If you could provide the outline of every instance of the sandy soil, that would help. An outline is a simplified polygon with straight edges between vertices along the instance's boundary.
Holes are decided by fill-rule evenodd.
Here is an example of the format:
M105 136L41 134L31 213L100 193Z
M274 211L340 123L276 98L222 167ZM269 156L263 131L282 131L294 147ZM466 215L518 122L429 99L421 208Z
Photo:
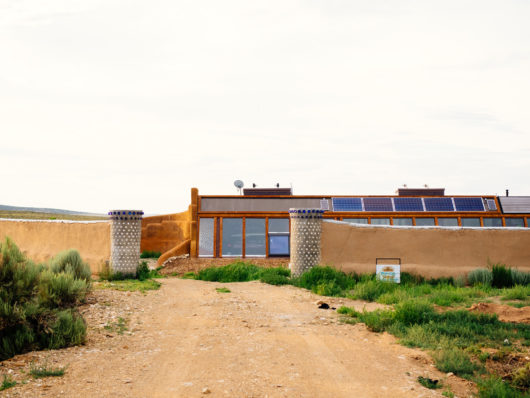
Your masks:
M442 390L428 390L416 382L418 376L440 379L460 397L472 395L472 384L454 376L442 374L435 369L426 353L399 346L391 335L370 333L362 324L352 325L341 323L336 311L319 309L315 304L321 297L291 286L276 287L255 282L222 284L172 278L162 280L162 289L145 294L105 290L96 292L83 310L89 326L88 342L86 346L20 355L0 364L0 373L7 373L17 380L28 382L0 393L1 396L22 397L312 397L441 397ZM33 380L27 376L30 361L41 363L46 360L49 366L68 366L64 377ZM343 304L371 310L378 305L326 297L325 301L335 308ZM121 335L115 326L121 316L126 320L127 330ZM232 293L217 293L215 287L228 287Z

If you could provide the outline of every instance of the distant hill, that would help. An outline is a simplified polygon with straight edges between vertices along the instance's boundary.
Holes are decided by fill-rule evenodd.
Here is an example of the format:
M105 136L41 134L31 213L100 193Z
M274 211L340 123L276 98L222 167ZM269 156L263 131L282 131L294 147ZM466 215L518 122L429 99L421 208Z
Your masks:
M45 208L23 207L16 206L0 205L0 219L22 219L45 220L76 220L80 221L101 220L108 219L107 215L102 214L74 211L59 209Z
M75 215L98 216L104 216L105 214L92 213L67 210L62 209L46 208L22 207L16 206L0 205L0 211L25 212L45 213L52 214L60 214Z

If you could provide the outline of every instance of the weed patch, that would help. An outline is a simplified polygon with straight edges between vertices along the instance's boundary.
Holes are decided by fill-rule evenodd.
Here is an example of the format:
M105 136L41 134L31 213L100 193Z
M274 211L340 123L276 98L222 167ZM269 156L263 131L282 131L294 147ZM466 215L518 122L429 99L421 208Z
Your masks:
M216 291L219 293L231 293L231 290L227 288L223 288L225 287L221 288L216 288Z
M131 291L129 292L139 291L143 293L150 290L157 290L160 288L161 284L155 280L149 279L142 281L135 279L124 279L126 280L107 281L103 281L94 286L97 289L112 289L120 291Z
M15 386L18 383L9 376L7 375L3 375L3 380L1 384L0 385L0 391L2 391L10 388Z
M463 350L453 347L447 348L436 351L433 355L436 367L443 372L451 372L459 376L465 377L469 377L473 375L475 371L479 370L480 366L471 361L470 357Z
M124 332L128 331L128 327L127 326L128 322L125 318L119 317L117 322L109 323L104 326L104 329L110 332L114 332L120 335L124 335Z
M479 398L516 398L523 397L523 395L510 386L500 378L492 376L482 380L479 380L477 384L478 388Z
M513 286L513 281L511 269L503 264L494 264L491 269L492 275L492 279L491 286L497 288L508 288Z
M32 363L30 366L30 374L33 378L58 377L62 377L65 373L66 367L58 367L54 368L52 367L48 367L47 362L42 365L36 365Z
M161 256L161 252L157 251L143 251L140 256L140 258L153 258L157 259Z
M435 380L428 378L420 376L416 379L421 385L429 389L438 389L442 387L442 383L439 382L439 380Z
M505 293L502 298L502 300L525 300L529 298L530 294L530 286L527 286L517 285L510 289L505 289Z

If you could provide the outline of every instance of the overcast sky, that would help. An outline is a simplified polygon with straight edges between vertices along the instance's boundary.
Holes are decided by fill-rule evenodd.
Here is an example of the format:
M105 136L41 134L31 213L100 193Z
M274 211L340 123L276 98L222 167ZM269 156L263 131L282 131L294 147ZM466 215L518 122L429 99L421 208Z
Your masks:
M448 194L503 194L506 187L515 195L530 195L530 1L427 1L283 0L279 1L79 0L0 0L0 204L61 208L99 212L115 208L140 208L151 214L184 211L190 202L190 187L198 187L201 194L236 194L235 178L264 188L276 183L294 187L294 194L392 194L400 185L445 187Z

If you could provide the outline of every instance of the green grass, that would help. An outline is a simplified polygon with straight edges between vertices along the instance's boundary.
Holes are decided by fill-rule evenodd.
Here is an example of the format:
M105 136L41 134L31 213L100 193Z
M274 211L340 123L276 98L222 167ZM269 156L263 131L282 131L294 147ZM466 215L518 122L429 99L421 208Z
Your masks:
M279 285L289 283L290 270L282 267L268 268L260 267L248 262L239 261L220 267L212 267L204 269L196 273L187 273L183 276L189 279L193 278L199 280L220 282L224 283L235 282L245 282L255 280L261 280L265 283L275 284Z
M140 256L140 258L153 258L158 259L161 255L162 253L158 251L143 251Z
M417 379L418 382L423 386L429 389L438 389L442 387L442 383L441 383L437 380L433 380L429 378L424 378L426 377L419 376Z
M36 365L32 363L30 366L30 375L37 379L37 378L54 377L62 377L65 373L66 367L59 367L55 368L51 367L48 367L47 362L42 365Z
M433 355L436 367L443 372L451 372L458 376L470 378L476 371L481 370L481 366L471 360L470 356L465 351L455 347L449 347L447 348L436 351Z
M222 288L216 288L216 291L219 293L231 293L231 290L227 289L229 288L224 288L224 287Z
M509 385L505 382L499 377L492 376L478 381L478 388L479 398L517 398L528 397L528 395L516 390Z
M120 335L123 335L125 331L129 331L127 326L128 322L125 318L119 317L117 322L110 323L105 325L104 329L110 332L115 332Z
M143 293L150 290L157 290L160 288L161 284L155 280L149 279L142 281L135 279L124 279L126 280L108 281L102 281L95 285L95 289L112 289L120 291L127 291L132 292L139 291Z
M338 313L349 319L365 323L368 329L375 332L381 332L386 331L398 337L401 344L411 347L417 347L431 351L436 367L443 372L451 372L461 377L470 378L476 377L483 373L485 369L482 363L490 359L489 354L482 351L481 347L495 348L499 350L492 360L502 361L508 354L519 347L530 343L530 325L499 322L497 315L471 313L465 310L451 310L440 313L436 311L432 303L424 298L414 298L397 304L391 309L358 312L351 308L345 307L339 307ZM523 369L519 371L518 386L525 386L528 381L530 385L530 370ZM509 345L505 345L505 341L510 341Z
M145 261L141 261L135 274L123 274L119 272L112 272L108 266L107 268L99 274L100 282L94 286L97 289L112 289L120 291L128 291L132 292L137 291L144 293L149 290L156 290L160 288L161 284L152 278L164 278L167 276L159 274L160 267L151 271Z
M525 300L529 299L530 295L530 286L523 286L517 285L510 289L505 289L505 292L503 296L502 295L502 300Z
M1 384L0 385L0 391L2 391L10 388L15 386L17 383L16 381L12 379L9 375L3 375L3 380Z

